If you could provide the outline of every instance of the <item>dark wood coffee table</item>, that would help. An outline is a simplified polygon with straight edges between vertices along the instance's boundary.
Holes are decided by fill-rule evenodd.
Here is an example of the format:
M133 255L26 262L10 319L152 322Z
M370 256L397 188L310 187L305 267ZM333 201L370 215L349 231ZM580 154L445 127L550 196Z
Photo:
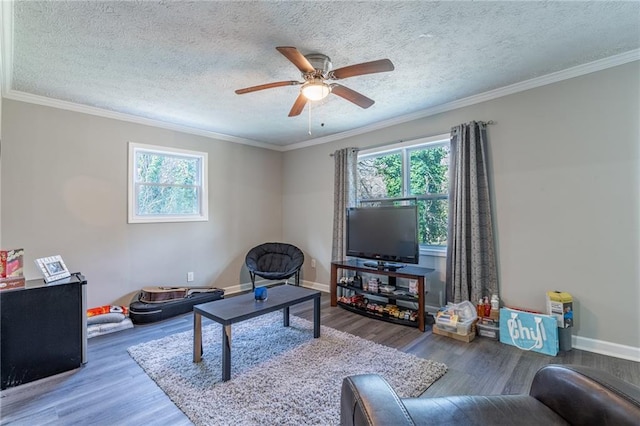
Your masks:
M202 316L206 317L223 325L222 334L222 381L229 381L231 374L231 324L235 323L282 309L283 313L283 323L285 327L289 326L289 307L309 300L314 300L314 338L320 337L320 302L321 292L291 285L282 285L268 289L268 299L264 301L255 301L253 293L237 296L197 305L193 307L194 318L193 363L200 362L202 357Z

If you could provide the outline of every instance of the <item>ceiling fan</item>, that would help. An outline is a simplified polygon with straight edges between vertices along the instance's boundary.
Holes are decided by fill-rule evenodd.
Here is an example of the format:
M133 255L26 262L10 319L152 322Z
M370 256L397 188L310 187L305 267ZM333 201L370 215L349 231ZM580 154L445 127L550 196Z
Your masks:
M332 70L332 63L328 56L316 53L303 55L294 47L275 47L282 54L300 70L304 81L286 81L274 82L235 90L235 94L243 94L271 88L293 85L302 85L300 92L287 116L292 117L300 114L308 101L315 101L320 100L332 93L345 99L363 108L367 108L374 104L373 100L355 91L337 83L328 83L329 80L338 80L360 75L392 71L395 67L389 59L384 59L352 65Z

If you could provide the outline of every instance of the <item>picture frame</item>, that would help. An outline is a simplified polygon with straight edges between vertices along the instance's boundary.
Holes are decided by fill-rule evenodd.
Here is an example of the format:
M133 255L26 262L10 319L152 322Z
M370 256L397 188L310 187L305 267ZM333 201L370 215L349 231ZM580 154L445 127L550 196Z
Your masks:
M48 283L69 277L71 275L67 267L59 254L54 256L46 257L34 260L35 262L42 272L44 276L44 280Z

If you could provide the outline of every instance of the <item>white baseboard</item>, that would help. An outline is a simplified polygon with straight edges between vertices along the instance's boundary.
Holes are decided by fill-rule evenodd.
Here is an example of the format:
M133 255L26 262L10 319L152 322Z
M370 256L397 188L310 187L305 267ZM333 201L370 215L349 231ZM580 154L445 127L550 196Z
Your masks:
M330 288L329 284L325 284L303 280L302 279L301 284L303 287L328 293L330 292Z
M572 344L573 348L623 359L640 362L640 348L603 341L579 336L572 336Z
M231 295L248 291L252 289L251 283L241 283L239 284L223 287L224 292L225 290L225 295Z

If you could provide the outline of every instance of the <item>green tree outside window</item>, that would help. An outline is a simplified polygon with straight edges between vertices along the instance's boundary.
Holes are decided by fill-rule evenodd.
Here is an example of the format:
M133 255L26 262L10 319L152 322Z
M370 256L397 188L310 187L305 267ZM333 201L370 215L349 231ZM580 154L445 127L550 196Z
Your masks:
M128 219L129 223L204 221L208 220L208 190L207 153L176 148L147 145L129 142L129 188Z
M418 208L418 219L419 241L421 245L430 246L446 246L447 242L449 171L449 141L416 146L379 154L366 155L359 158L358 167L359 178L358 187L358 200L410 197L416 197Z

